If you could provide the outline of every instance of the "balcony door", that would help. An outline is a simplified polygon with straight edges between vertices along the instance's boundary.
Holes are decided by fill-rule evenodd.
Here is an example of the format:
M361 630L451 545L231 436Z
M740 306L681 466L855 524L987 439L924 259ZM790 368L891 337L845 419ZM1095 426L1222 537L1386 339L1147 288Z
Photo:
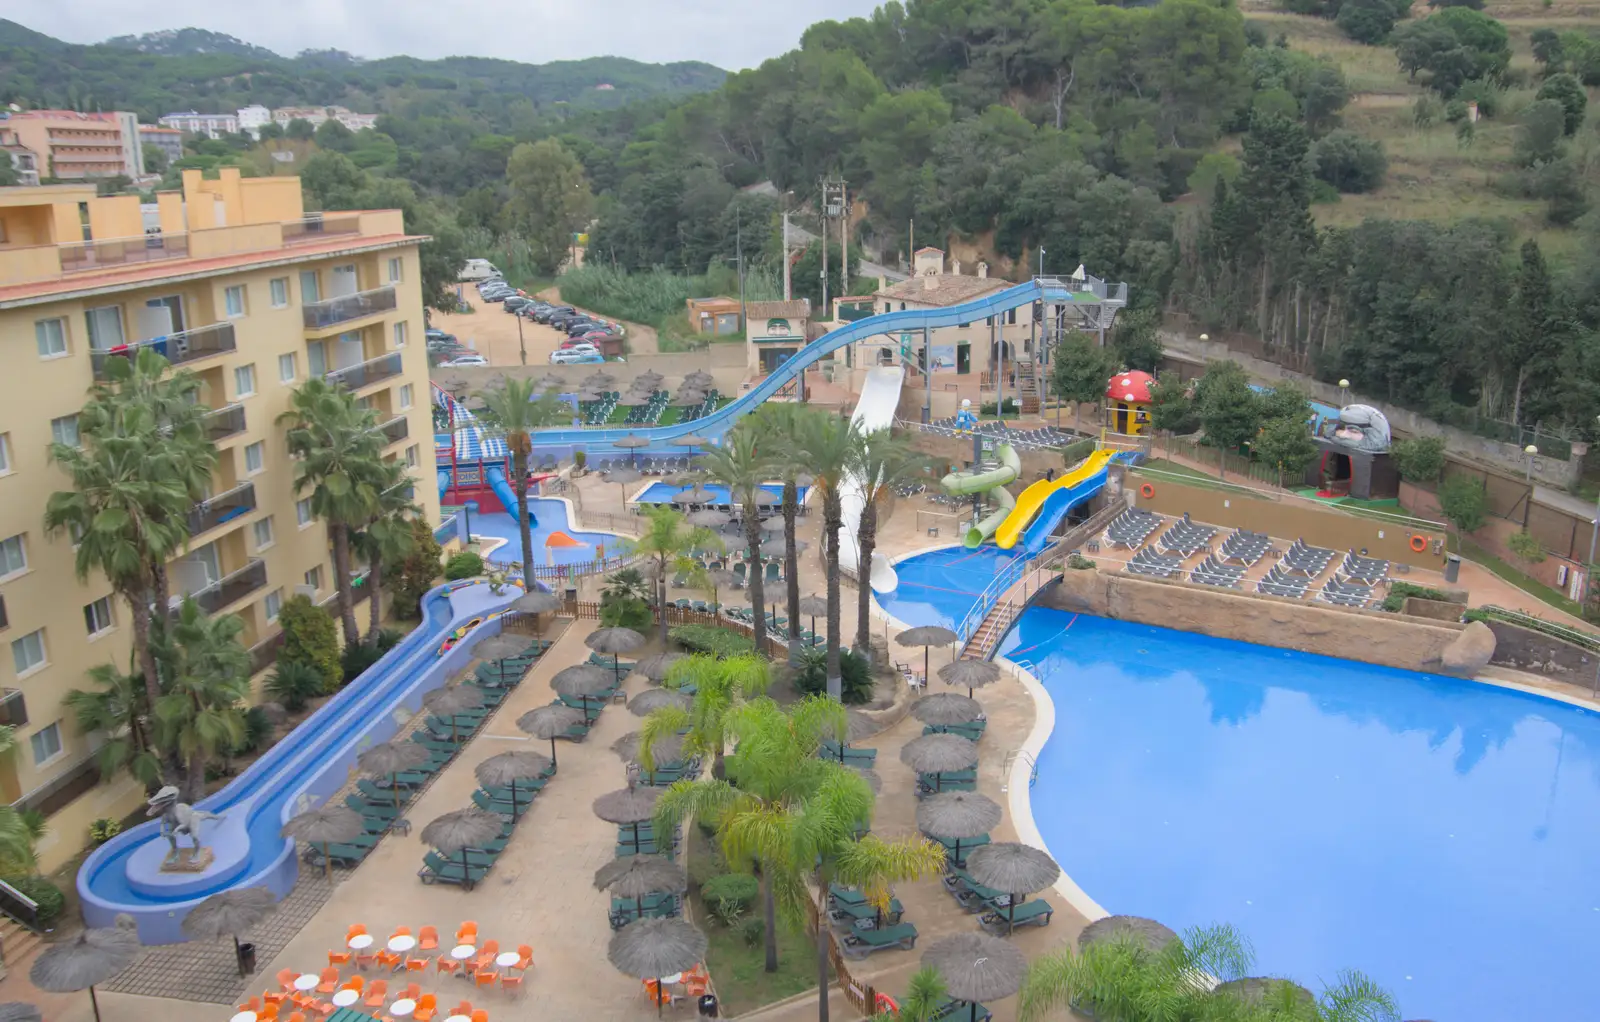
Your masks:
M334 351L334 362L333 369L343 369L358 365L365 361L361 334L357 332L348 332L338 336Z
M193 550L187 555L173 562L169 573L174 594L191 595L221 580L220 556L216 545L213 541Z
M355 264L332 267L329 297L336 298L354 294L359 291L357 268Z
M138 335L140 340L153 340L184 332L186 328L181 296L172 295L148 300L136 309Z

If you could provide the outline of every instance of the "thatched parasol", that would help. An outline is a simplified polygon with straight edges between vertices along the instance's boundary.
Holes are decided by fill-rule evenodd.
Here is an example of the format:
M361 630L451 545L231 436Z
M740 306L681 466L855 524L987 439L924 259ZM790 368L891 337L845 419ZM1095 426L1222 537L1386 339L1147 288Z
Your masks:
M324 858L325 878L331 880L331 858L328 847L333 843L343 843L353 840L363 832L364 824L361 815L342 805L325 804L301 813L287 821L280 830L281 835L321 846Z
M232 938L241 976L245 975L238 934L254 927L276 911L279 903L268 888L256 886L226 890L206 898L186 916L181 925L182 931L192 939L214 939L226 935Z
M990 798L975 792L948 792L931 795L919 802L916 815L918 827L924 834L956 842L950 858L957 863L963 861L960 844L962 840L974 839L988 834L991 829L999 824L1003 816L1001 807Z
M529 644L526 639L515 639L503 633L480 641L473 646L471 651L476 658L486 661L498 661L519 656L526 652Z
M918 720L927 725L942 726L967 723L977 720L983 715L982 706L975 699L954 693L937 693L919 698L911 707L911 713Z
M620 665L620 654L638 649L646 643L646 639L639 632L623 627L604 627L591 632L585 639L585 643L592 651L613 655L613 664L616 682L620 685L621 680Z
M1247 977L1221 983L1212 991L1219 996L1228 996L1249 1005L1282 1004L1284 997L1283 991L1288 990L1288 998L1301 1007L1309 1009L1315 1005L1315 995L1308 989L1289 980L1271 977ZM1316 1017L1315 1012L1308 1012L1306 1017Z
M1006 998L1018 992L1028 971L1028 962L1023 952L1004 940L981 933L969 932L955 934L935 942L922 955L922 964L936 969L945 983L947 994L956 1000L969 1002L969 1022L977 1022L978 1002Z
M774 558L785 556L787 552L786 540L784 536L778 535L765 540L757 547L762 555ZM795 549L797 554L807 549L809 544L805 541L796 539L794 543Z
M680 973L692 968L704 959L708 943L706 936L688 922L678 918L648 918L632 922L613 935L608 950L608 957L613 966L631 977L655 982L659 992L661 977ZM658 997L658 1017L662 1006Z
M640 661L635 667L635 671L642 674L652 681L658 683L662 682L673 665L686 659L686 654L669 652L651 656Z
M626 466L618 467L605 472L605 481L618 484L622 489L622 498L625 506L627 501L626 487L630 484L637 482L643 478L642 474L634 468Z
M938 676L948 684L959 687L963 686L968 687L970 698L973 689L987 685L999 680L1001 676L1000 668L991 661L979 660L957 660L941 667Z
M565 603L556 593L535 589L514 601L508 609L515 612L535 615L535 626L543 633L544 623L538 615L561 610Z
M463 884L469 890L472 885L467 854L468 848L481 848L498 838L504 830L504 823L498 814L474 806L444 814L422 828L421 839L447 856L462 854Z
M1080 951L1095 943L1117 940L1133 940L1152 953L1158 952L1169 943L1178 939L1178 935L1171 929L1152 919L1128 915L1113 915L1098 920L1090 924L1079 934L1078 945Z
M955 632L942 626L926 625L905 630L896 636L896 642L900 645L908 647L923 647L925 651L925 663L924 678L929 677L929 654L931 647L943 647L957 642L959 638Z
M732 572L726 569L707 570L706 578L712 586L714 610L720 608L720 591L725 588L736 588L739 583L738 577Z
M586 723L592 723L594 718L589 715L592 708L597 714L599 707L591 707L591 701L598 699L613 689L617 679L606 677L603 668L590 664L579 664L564 668L556 673L551 680L552 689L561 697L581 700Z
M552 769L556 767L555 739L564 735L574 727L588 723L583 711L557 703L537 708L522 715L515 723L518 728L533 737L550 741Z
M673 504L681 504L704 503L716 499L716 494L697 485L689 489L681 490L671 498Z
M19 1002L0 1003L0 1022L42 1022L42 1014L39 1008L31 1004Z
M638 449L650 446L652 441L644 437L631 433L613 442L613 446L630 451L630 464L634 461Z
M801 598L798 607L800 613L808 615L811 619L811 630L814 634L817 615L826 615L828 611L828 604L826 599L813 595L808 595Z
M96 1022L101 1022L94 986L112 978L128 967L139 954L140 944L135 930L118 926L110 928L86 929L70 940L48 945L35 960L29 971L29 981L42 991L67 993L88 989Z
M597 816L606 822L632 826L634 843L638 844L638 825L651 819L654 813L655 804L664 789L631 785L627 788L615 790L596 798L593 803L593 809Z
M919 737L905 744L901 749L900 758L903 763L920 773L938 773L968 769L978 762L979 755L977 745L964 737L946 733L936 733Z
M784 530L786 523L783 517L778 515L774 515L761 520L759 526L760 529L767 532L781 532Z
M631 699L628 704L628 709L636 716L644 717L658 709L669 706L687 710L692 704L692 698L683 692L661 688L650 688Z
M412 741L382 743L367 749L358 756L357 767L364 772L377 777L388 776L396 810L400 807L400 787L397 774L420 767L432 757L429 751L420 744Z
M967 856L966 871L979 883L1008 893L1007 918L1009 932L1014 909L1022 896L1044 890L1056 882L1062 873L1059 866L1045 851L1016 842L1002 842L980 847Z
M671 445L683 447L696 447L708 444L709 440L705 437L693 434L675 438L671 441Z
M479 763L475 769L475 778L487 790L510 786L512 798L512 811L513 823L518 817L517 782L535 780L549 775L554 770L554 761L530 750L512 750L491 756Z
M645 406L651 403L651 399L648 395L635 392L629 392L621 397L618 401L618 405L626 407L640 407Z
M564 386L566 381L552 373L547 373L535 382L535 386L543 390L547 390Z
M679 762L683 755L683 736L669 735L655 742L651 750L652 765ZM626 762L639 763L642 767L642 734L638 730L623 735L611 745L611 749L615 752Z
M599 401L603 399L605 395L600 391L593 389L581 389L578 394L579 401L583 403L590 403Z
M726 512L715 509L704 509L688 514L688 520L691 525L714 529L726 525L731 519L731 515Z
M452 742L460 741L455 715L483 706L482 691L475 686L462 684L454 686L436 689L423 696L423 706L440 717L446 717L450 720Z
M851 767L868 785L875 796L880 792L882 783L881 778L875 771L869 768L859 767Z
M660 856L630 856L616 859L597 870L594 877L594 884L597 889L608 892L617 897L635 899L635 916L642 915L642 898L654 893L681 894L687 889L687 876L682 868Z
M689 406L703 403L708 395L703 391L690 389L692 390L681 390L672 398L671 403L676 406Z

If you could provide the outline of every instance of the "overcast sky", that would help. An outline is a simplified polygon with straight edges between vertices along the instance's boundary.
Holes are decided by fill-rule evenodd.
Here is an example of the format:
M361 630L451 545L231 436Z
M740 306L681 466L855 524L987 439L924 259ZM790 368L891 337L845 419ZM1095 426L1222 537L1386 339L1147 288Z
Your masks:
M258 0L23 0L4 15L34 29L71 42L89 43L120 35L191 26L223 32L287 55L309 48L337 48L370 58L402 54L433 58L454 55L492 56L534 63L612 54L649 62L700 60L731 70L750 67L796 46L803 29L815 21L864 15L874 7L873 0L672 0L278 0L266 4Z

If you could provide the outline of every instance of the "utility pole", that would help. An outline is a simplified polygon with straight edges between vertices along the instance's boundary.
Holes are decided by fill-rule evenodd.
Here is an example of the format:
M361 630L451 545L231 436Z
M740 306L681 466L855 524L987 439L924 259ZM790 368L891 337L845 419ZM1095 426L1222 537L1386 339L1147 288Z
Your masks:
M840 273L840 298L850 296L848 263L849 206L848 193L845 185L841 180L840 187L841 208L840 227L841 250L842 254Z
M747 330L747 324L745 290L745 269L742 256L742 230L741 211L736 202L736 254L741 315L741 329ZM787 278L787 259L785 255L785 269Z
M518 324L519 346L520 361L523 366L527 366L527 355L523 333L523 317L519 311L515 314Z
M822 248L820 278L821 308L814 314L818 316L825 315L828 305L828 231L827 184L824 180L823 187L820 228L821 244Z
M923 424L931 423L931 403L932 385L930 335L929 327L924 326L923 331L923 362L922 369L925 380L925 398L921 413L921 420Z
M791 271L789 237L789 211L785 208L782 214L782 262L783 284L783 297L786 302L792 300Z

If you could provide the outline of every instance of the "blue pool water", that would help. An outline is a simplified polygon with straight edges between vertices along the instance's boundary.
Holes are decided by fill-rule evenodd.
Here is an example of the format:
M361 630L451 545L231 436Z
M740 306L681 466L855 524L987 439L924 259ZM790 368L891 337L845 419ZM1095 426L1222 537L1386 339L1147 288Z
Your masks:
M689 487L663 482L654 482L644 490L637 499L642 503L670 503L673 497ZM728 504L732 502L729 487L718 484L702 484L701 488L715 496L706 503L719 504ZM764 485L759 489L764 503L779 504L782 499L782 485ZM803 503L807 491L807 487L798 487L799 500Z
M585 563L620 553L621 538L614 533L578 531L570 526L565 502L555 499L529 497L528 506L537 524L531 531L536 560L539 565ZM493 551L489 560L502 563L521 560L521 541L520 530L514 516L503 513L476 513L472 515L471 528L474 534L506 538L509 542ZM584 545L576 547L546 548L545 543L550 534L560 530Z
M998 651L1031 669L1055 700L1056 728L1040 758L1033 813L1049 849L1075 881L1108 911L1154 917L1177 929L1216 922L1234 923L1258 949L1257 973L1287 976L1316 989L1344 968L1359 968L1395 994L1406 1017L1471 1022L1599 1018L1590 972L1600 915L1600 716L1562 703L1484 685L1043 609L1029 609Z
M895 563L899 581L897 589L887 594L876 594L876 599L885 612L910 626L935 625L952 628L962 619L997 572L1013 562L1022 550L1004 551L990 543L973 550L958 546L917 554Z

